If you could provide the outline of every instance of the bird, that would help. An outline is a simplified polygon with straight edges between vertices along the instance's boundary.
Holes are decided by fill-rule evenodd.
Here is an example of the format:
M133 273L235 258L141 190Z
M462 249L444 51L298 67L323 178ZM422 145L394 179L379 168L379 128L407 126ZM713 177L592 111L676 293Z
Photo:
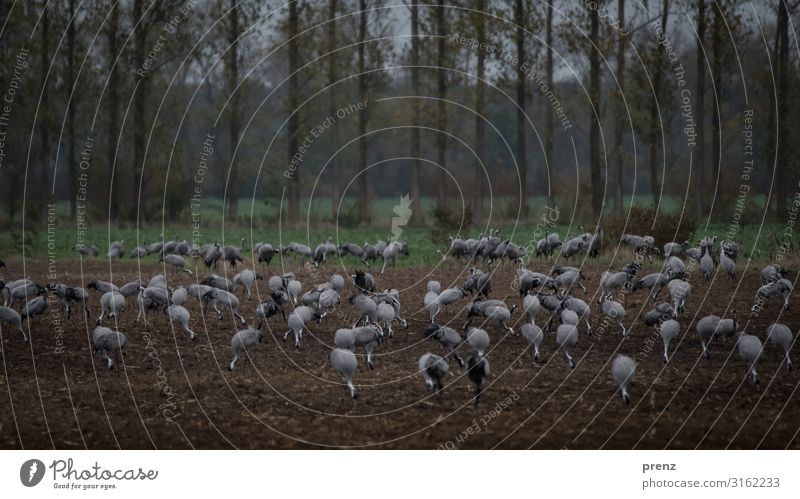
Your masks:
M534 324L530 324L526 323L521 326L521 334L528 342L531 353L532 360L535 362L539 360L539 346L540 346L544 336L542 330Z
M256 280L262 278L259 274L254 271L250 269L245 269L234 276L233 281L234 285L241 285L244 289L247 300L251 300L251 290Z
M429 352L422 355L418 361L418 368L424 379L426 387L434 394L438 394L443 387L443 381L446 377L449 369L449 365L445 359L438 355Z
M617 322L621 328L622 335L623 337L627 336L627 330L624 324L625 310L623 306L619 303L610 299L607 299L601 303L601 310L606 316L617 321Z
M717 330L717 327L721 319L719 316L713 315L708 315L699 320L696 327L701 343L703 353L706 359L710 359L711 355L709 349L709 343L714 336Z
M792 371L792 364L789 355L793 342L793 336L789 327L783 324L777 323L767 327L767 339L780 348L784 354L784 361L789 371Z
M27 336L22 328L21 318L19 313L13 309L9 307L5 306L0 306L0 322L4 322L12 325L16 327L23 337L23 338L26 343L29 341Z
M159 261L164 263L172 267L177 270L187 273L188 275L192 275L192 270L184 268L186 263L183 257L175 254L168 254L166 255L162 253L160 256Z
M489 377L490 371L490 365L488 359L481 353L476 352L470 356L467 363L468 375L469 379L475 386L474 404L477 406L480 401L486 379Z
M669 361L669 343L679 334L680 326L678 322L672 318L661 323L659 327L659 333L662 338L664 345L663 359L665 364Z
M228 369L233 372L236 363L243 353L247 355L248 360L250 357L250 349L257 344L263 342L263 335L259 330L250 328L236 332L231 339L231 349L233 354L233 358L229 364Z
M101 326L97 326L92 333L92 343L95 353L101 353L103 360L106 360L108 370L114 370L114 363L111 354L121 353L127 343L127 338L123 333Z
M556 341L559 347L563 349L565 357L570 368L574 369L576 365L572 356L571 355L571 351L576 345L578 337L578 331L576 326L572 325L560 325L557 330L556 335Z
M624 355L618 354L614 359L612 363L612 374L620 390L622 398L625 404L629 404L631 399L628 390L628 388L634 376L636 368L636 362L631 358Z
M190 340L194 341L198 335L189 328L189 323L190 315L187 309L180 305L170 305L167 309L167 314L170 321L173 324L178 323L190 336Z
M531 324L535 324L535 317L538 313L541 307L540 301L536 295L532 295L528 294L523 299L523 310L530 319Z
M429 324L426 329L425 336L426 338L430 338L438 342L448 350L448 355L452 354L462 369L465 365L463 358L459 355L458 350L463 341L463 339L457 331L449 327L436 324Z
M358 365L356 356L352 351L338 348L332 350L329 357L331 366L344 378L345 384L345 389L349 391L351 398L356 399L358 396L358 391L352 382Z
M757 385L760 383L756 370L756 364L762 353L762 344L759 338L754 335L747 334L746 330L742 330L739 334L739 338L737 343L740 356L746 362L748 373L751 375L753 383Z
M490 344L490 338L488 334L485 330L477 328L471 328L467 334L466 341L472 353L483 355L486 353Z
M48 307L48 303L46 297L39 296L27 302L23 308L21 314L21 318L31 318L42 314Z
M737 278L736 277L736 263L734 259L730 257L726 251L725 252L726 243L724 240L720 246L719 263L720 267L733 279Z

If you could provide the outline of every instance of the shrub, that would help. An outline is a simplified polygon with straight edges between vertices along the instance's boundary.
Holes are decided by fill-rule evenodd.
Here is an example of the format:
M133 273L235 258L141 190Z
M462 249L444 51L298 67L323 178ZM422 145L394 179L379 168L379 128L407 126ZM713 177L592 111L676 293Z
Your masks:
M613 217L603 224L607 248L618 244L623 233L642 235L649 235L655 238L657 250L670 241L682 242L686 240L691 240L696 230L696 221L689 214L684 214L682 220L680 213L671 214L662 212L657 214L655 209L649 206L635 205L621 217Z
M452 209L448 207L435 208L431 211L435 222L435 228L431 230L431 241L435 244L440 245L446 243L449 236L455 232L459 232L463 235L466 230L472 226L473 222L473 213L471 207L467 206L463 211L459 209Z

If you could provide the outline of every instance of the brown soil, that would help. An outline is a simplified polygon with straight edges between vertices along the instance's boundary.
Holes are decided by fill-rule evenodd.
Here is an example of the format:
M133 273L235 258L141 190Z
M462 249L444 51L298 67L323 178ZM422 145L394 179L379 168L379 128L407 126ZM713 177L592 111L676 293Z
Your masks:
M424 338L426 312L417 313L428 278L437 278L444 286L463 281L463 269L392 269L377 282L399 288L410 328L397 328L395 337L379 347L375 370L368 372L361 358L356 380L361 394L356 402L345 397L338 376L327 363L333 332L353 319L349 304L312 329L315 337L305 338L301 350L282 340L285 324L279 316L270 321L271 330L253 353L253 365L240 361L234 373L229 372L230 340L238 325L228 315L220 322L212 311L202 317L197 300L189 299L193 329L201 335L192 343L181 329L173 333L163 315L151 315L149 326L135 323L136 305L131 300L117 327L130 338L126 353L117 370L108 372L88 341L99 307L97 294L93 292L89 324L79 314L66 321L62 353L57 350L52 310L32 321L32 342L26 345L16 331L3 326L0 383L0 448L306 448L310 447L457 448L799 448L800 406L796 392L800 377L783 366L776 346L769 344L759 364L760 388L750 383L733 339L715 343L711 360L702 359L693 321L709 313L723 314L728 306L738 309L743 319L758 286L758 274L748 272L737 291L728 276L718 276L712 288L701 284L697 274L686 314L680 320L683 330L669 364L662 363L660 339L639 320L625 340L613 325L600 332L602 317L593 303L594 336L586 335L583 326L577 348L578 366L571 371L548 333L539 363L533 364L522 337L504 335L492 324L491 379L480 406L472 406L472 386L453 360L445 389L438 397L430 397L416 371L417 358L426 351L443 354L442 346ZM610 374L610 361L617 352L637 357L638 366L629 407L622 402ZM495 274L493 298L508 295L508 303L522 303L510 284L513 269L507 265ZM777 298L747 328L764 339L764 328L782 312ZM94 278L108 279L109 263L94 260L83 265L84 284ZM627 297L628 326L644 311L645 291ZM128 261L113 264L114 282L131 281L138 268ZM305 286L326 280L332 269L317 271L295 271ZM795 306L779 318L796 332L799 321ZM28 262L28 276L46 282L45 267ZM601 268L595 266L587 272L590 302ZM18 277L19 262L8 262L5 278ZM189 284L194 276L172 276L170 285ZM252 319L255 301L243 301L246 319ZM81 282L80 272L60 277L73 285ZM147 276L163 270L150 262L142 267ZM453 318L452 313L445 313L439 323ZM462 316L452 323L459 330Z

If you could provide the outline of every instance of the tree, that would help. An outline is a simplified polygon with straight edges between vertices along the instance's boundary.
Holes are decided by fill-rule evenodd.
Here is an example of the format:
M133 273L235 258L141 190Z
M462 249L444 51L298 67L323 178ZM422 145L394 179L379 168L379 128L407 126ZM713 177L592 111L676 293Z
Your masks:
M287 164L291 164L292 158L298 149L299 117L297 112L300 101L299 88L297 72L299 65L297 36L299 32L299 25L298 6L296 1L290 1L289 5L288 24L288 71L289 75L288 88L288 111L290 115L287 126L288 139L287 148ZM288 179L289 189L289 205L288 209L289 223L295 225L299 223L299 183L298 178L300 171L299 167L292 178Z
M329 0L328 7L327 40L328 56L328 110L330 116L335 116L337 105L336 97L337 93L335 85L338 77L337 64L337 55L335 51L337 47L336 24L336 17L338 10L338 0ZM330 180L332 216L335 220L338 214L338 208L341 195L341 164L340 157L337 153L332 159ZM335 154L339 147L338 127L334 126L330 131L330 146L331 154Z
M649 101L649 129L646 134L648 146L649 157L648 161L650 174L651 191L654 206L658 206L659 200L660 186L657 161L657 157L660 127L659 112L660 114L659 102L662 92L662 83L664 72L664 60L662 56L660 40L656 38L651 53L653 95ZM666 36L669 12L669 0L663 0L660 24L662 36Z
M475 107L476 111L474 124L475 130L476 152L479 161L483 168L477 166L474 174L472 210L475 218L481 217L483 212L485 175L483 170L486 166L485 106L485 101L486 55L486 50L477 50ZM475 28L476 39L482 43L486 38L486 16L487 4L486 0L477 0L476 11L472 16L472 21Z
M228 40L229 46L227 62L227 82L230 99L229 104L230 108L228 128L231 153L230 173L228 182L229 202L229 216L235 220L238 214L239 188L239 159L235 150L240 136L240 100L241 92L236 90L239 83L239 70L240 56L238 51L241 28L239 21L239 11L238 0L229 0L230 6L228 24Z
M111 219L117 220L119 215L119 189L115 189L118 184L115 173L116 157L119 129L119 76L116 62L119 54L118 46L120 35L119 4L112 4L105 32L107 39L108 97L107 106L107 130L108 136L106 153L109 176L109 189L112 194L109 199L109 215ZM132 192L138 192L138 185L137 190Z
M623 151L624 140L623 133L625 121L625 108L623 101L625 94L625 49L627 42L627 37L625 15L625 0L618 0L618 6L619 32L617 44L617 58L616 77L619 90L619 97L615 102L615 140L613 152L616 180L613 194L615 214L621 218L623 210L623 186L624 182L623 171L623 163L625 159Z
M705 138L704 133L705 111L705 61L704 44L706 27L705 0L698 0L697 13L697 47L696 51L697 67L696 97L697 101L696 131L697 135L696 156L694 164L694 194L698 216L704 216L707 208L704 201L706 197L705 192Z
M554 159L554 139L553 108L549 105L545 105L544 153L547 171L547 175L550 185L548 185L548 207L555 207L554 194L554 180L552 174L552 163ZM555 0L551 0L547 2L546 13L546 59L545 68L547 85L550 90L554 90L553 79L553 55L554 51L553 46L554 42L553 35L553 11Z
M38 201L40 221L45 228L47 223L47 211L50 195L48 191L49 181L49 153L51 145L49 135L49 123L50 111L48 102L49 98L48 74L49 68L49 25L48 2L44 1L42 5L42 12L40 24L41 32L41 68L41 89L39 127L40 142L39 159L40 164L39 172L40 176L39 197Z
M590 83L589 90L591 106L590 123L590 155L591 198L592 212L595 218L599 218L603 207L603 181L599 158L600 128L599 114L600 110L599 96L600 88L600 70L599 18L598 9L587 6L589 10L591 29L590 36L591 46L589 50L590 74Z
M73 221L77 219L77 187L76 183L77 173L76 133L75 128L75 115L76 101L80 92L70 92L71 96L68 100L67 104L68 108L67 123L67 136L68 154L67 158L69 182L70 206L70 217ZM67 81L70 89L74 89L76 84L75 65L75 22L74 18L76 13L75 4L75 0L69 0L68 5L69 22L67 32Z
M778 181L776 191L777 203L777 215L782 216L786 214L787 206L786 202L789 190L788 174L789 146L787 139L788 117L788 84L790 68L789 63L789 31L788 27L790 10L786 0L778 0L777 35L778 39L777 50L777 94L776 98L777 104L777 148L775 177Z
M419 9L416 1L411 0L410 10L411 24L411 77L413 92L415 97L412 110L412 116L413 126L411 130L411 147L412 163L411 198L412 222L419 224L423 222L423 215L421 207L420 164L419 160L421 145L421 134L419 126L421 120L420 111L420 104L417 97L421 96L420 71L419 67L420 61L420 37L419 32L420 24Z
M447 152L447 138L445 134L447 129L447 110L445 100L447 96L446 47L446 34L445 22L447 0L440 0L439 6L434 7L435 12L436 32L439 37L437 41L436 61L437 71L437 89L436 93L437 99L437 159L439 170L439 179L437 187L437 208L444 209L446 201L446 188L448 180L446 160Z
M518 60L516 70L516 98L517 156L519 172L519 200L518 204L520 217L524 218L528 215L527 202L527 168L526 145L526 79L527 64L525 60L525 26L526 6L524 0L516 0L514 10L515 35L516 51Z
M370 216L368 201L369 193L367 166L367 144L366 129L368 116L365 110L358 114L358 154L359 174L358 207L360 222L369 224ZM358 97L361 102L365 101L368 87L366 69L366 55L367 21L368 16L366 0L359 0L359 17L357 63L357 72Z

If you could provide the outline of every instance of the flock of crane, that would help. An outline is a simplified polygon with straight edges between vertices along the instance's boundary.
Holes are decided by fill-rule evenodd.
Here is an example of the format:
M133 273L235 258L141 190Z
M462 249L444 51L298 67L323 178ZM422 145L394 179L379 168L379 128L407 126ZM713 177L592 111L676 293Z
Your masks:
M122 284L93 279L85 288L55 281L43 285L30 279L0 280L0 324L15 327L27 343L32 320L46 311L53 296L59 300L67 320L75 307L89 320L91 292L99 294L99 311L91 338L93 349L111 370L130 339L112 327L131 302L137 311L136 322L154 320L156 315L185 332L189 340L196 340L186 302L197 299L202 313L214 313L221 321L228 313L244 327L231 336L231 371L262 342L270 320L285 325L284 342L291 336L298 349L311 328L324 328L337 306L353 310L354 323L331 332L330 365L342 378L345 391L352 398L359 396L355 381L362 349L364 366L372 370L375 350L395 335L397 326L409 328L401 307L401 292L390 286L377 286L376 277L361 269L346 278L334 272L327 281L307 287L291 272L267 278L267 297L256 306L248 325L239 298L250 300L261 274L254 268L268 266L275 255L295 255L300 264L319 267L333 257L348 255L367 266L382 257L382 273L400 255L408 255L408 245L398 240L360 245L323 242L314 249L296 242L278 248L262 242L252 246L252 267L237 272L236 266L244 261L243 239L240 247L212 244L200 247L184 241L166 241L136 247L127 254L133 259L156 255L166 271L147 280L141 278ZM579 288L586 294L584 269L571 266L556 266L547 274L528 269L527 250L492 231L474 239L450 238L448 250L440 252L443 260L469 268L464 284L443 288L439 281L429 280L419 312L428 313L423 337L444 347L441 354L426 352L416 363L426 388L436 394L444 387L453 360L474 385L474 404L478 403L490 372L490 331L523 337L533 362L538 362L542 343L551 335L570 369L576 366L574 351L584 325L587 335L593 333L590 305L572 293ZM696 263L705 282L713 278L717 267L735 279L740 245L723 240L716 251L717 238L703 238L696 247L673 242L665 244L660 271L639 277L642 260L657 254L653 237L625 234L619 242L630 247L636 258L618 271L606 270L598 277L598 306L605 325L618 325L622 336L627 336L625 296L645 289L654 305L643 317L644 326L656 328L663 341L663 362L671 361L670 343L681 334L680 319L693 290L689 278ZM734 309L728 318L708 314L697 321L696 332L706 358L715 339L734 338L754 384L759 382L756 367L765 347L760 337L739 327ZM534 256L597 256L604 241L600 230L560 241L558 234L549 234L536 243ZM788 308L792 285L782 267L770 264L760 272L761 285L754 298L753 311L764 306L773 297L782 297L782 308ZM517 265L513 284L522 299L521 317L511 320L518 307L490 297L497 262L506 260ZM221 261L234 275L232 279L213 273L184 286L171 287L165 273L194 275L186 257L200 258L209 271L217 270ZM629 388L638 364L631 357L619 354L611 362L611 373L626 404L631 400ZM780 349L787 369L791 369L790 351L795 340L790 326L776 322L767 328L763 337ZM126 254L122 241L111 244L106 257L119 259ZM96 247L75 247L83 255L97 255ZM458 316L467 319L461 328L453 327ZM665 288L670 300L659 302L658 297Z

